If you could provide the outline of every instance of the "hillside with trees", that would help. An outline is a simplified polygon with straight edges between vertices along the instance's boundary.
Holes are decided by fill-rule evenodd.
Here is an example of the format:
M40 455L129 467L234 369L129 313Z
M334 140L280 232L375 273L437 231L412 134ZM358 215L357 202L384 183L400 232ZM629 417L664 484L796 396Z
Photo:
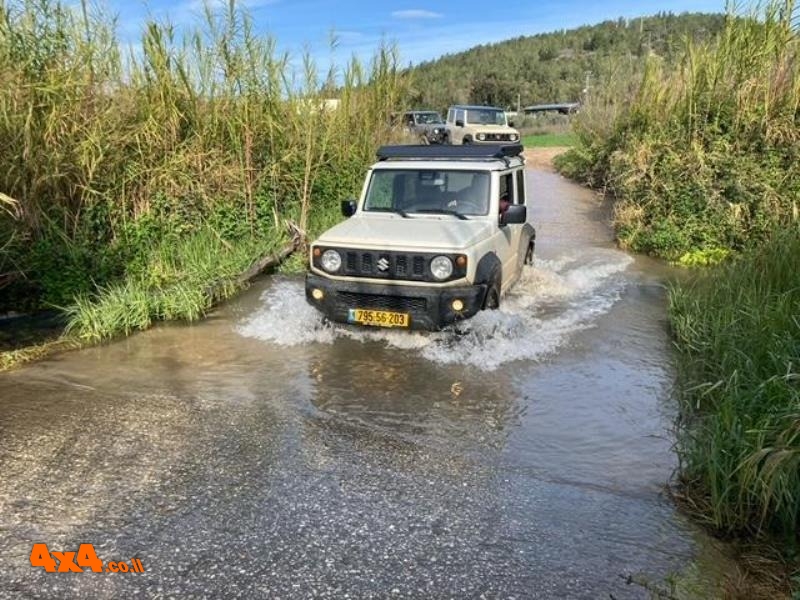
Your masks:
M518 100L523 106L530 104L581 100L584 90L599 84L599 74L608 70L609 66L627 62L638 64L643 56L656 54L671 63L683 54L687 39L703 41L712 37L724 28L724 16L720 14L684 13L679 15L661 13L654 16L603 22L595 25L517 38L498 43L478 46L461 53L446 55L436 60L423 63L410 69L413 80L411 103L415 106L444 110L452 103L469 103L497 105L506 108L516 108Z

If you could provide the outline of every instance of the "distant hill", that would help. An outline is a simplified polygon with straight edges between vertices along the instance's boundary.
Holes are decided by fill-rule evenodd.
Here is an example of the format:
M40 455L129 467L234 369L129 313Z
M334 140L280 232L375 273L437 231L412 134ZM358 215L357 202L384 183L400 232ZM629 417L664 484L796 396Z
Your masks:
M591 87L599 72L615 61L628 61L654 53L669 61L674 60L687 35L697 40L715 35L723 28L725 16L721 14L685 13L679 15L661 13L653 16L604 22L591 26L521 37L498 43L478 46L463 52L444 56L408 69L414 83L410 101L414 106L444 110L452 103L469 103L497 105L506 108L516 108L518 100L522 105L579 100L585 87Z

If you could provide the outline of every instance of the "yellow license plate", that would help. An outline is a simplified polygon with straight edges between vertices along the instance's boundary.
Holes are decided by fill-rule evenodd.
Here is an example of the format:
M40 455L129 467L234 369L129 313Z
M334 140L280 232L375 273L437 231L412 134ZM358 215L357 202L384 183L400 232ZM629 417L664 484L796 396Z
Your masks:
M410 315L406 313L402 313L386 311L362 309L348 309L348 322L371 326L388 327L408 327L410 323Z

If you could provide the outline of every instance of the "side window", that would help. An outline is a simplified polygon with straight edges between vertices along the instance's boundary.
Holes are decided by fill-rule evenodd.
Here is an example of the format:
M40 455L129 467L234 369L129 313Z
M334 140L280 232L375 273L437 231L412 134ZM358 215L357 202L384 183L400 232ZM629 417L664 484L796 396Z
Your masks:
M524 169L520 169L516 172L517 204L525 204L526 201L525 186Z
M501 176L499 180L499 198L502 200L505 196L508 202L514 203L513 177L512 173L508 173Z
M456 111L456 118L455 116L456 121L462 121L462 123L463 123L465 119L464 110L460 109Z

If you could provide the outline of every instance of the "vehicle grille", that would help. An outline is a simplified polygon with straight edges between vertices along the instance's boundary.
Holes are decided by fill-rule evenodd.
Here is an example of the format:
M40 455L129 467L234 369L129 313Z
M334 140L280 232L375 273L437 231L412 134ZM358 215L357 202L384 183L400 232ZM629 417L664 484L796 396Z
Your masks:
M367 277L377 279L412 281L438 282L433 277L430 271L430 263L437 253L410 253L391 251L379 251L352 249L336 249L342 255L342 266L337 275L353 277ZM460 266L454 265L453 275L446 282L466 277L466 265ZM322 269L319 257L315 257L314 265ZM457 255L445 254L455 261Z
M336 296L337 301L343 309L356 308L379 310L386 310L408 312L425 312L427 309L427 300L423 298L394 296L349 292L338 292Z
M486 133L485 136L484 141L511 141L511 134L505 133Z
M424 256L387 252L355 251L347 251L345 255L344 268L344 275L353 276L364 276L378 278L414 280L426 280L426 265L429 259Z

